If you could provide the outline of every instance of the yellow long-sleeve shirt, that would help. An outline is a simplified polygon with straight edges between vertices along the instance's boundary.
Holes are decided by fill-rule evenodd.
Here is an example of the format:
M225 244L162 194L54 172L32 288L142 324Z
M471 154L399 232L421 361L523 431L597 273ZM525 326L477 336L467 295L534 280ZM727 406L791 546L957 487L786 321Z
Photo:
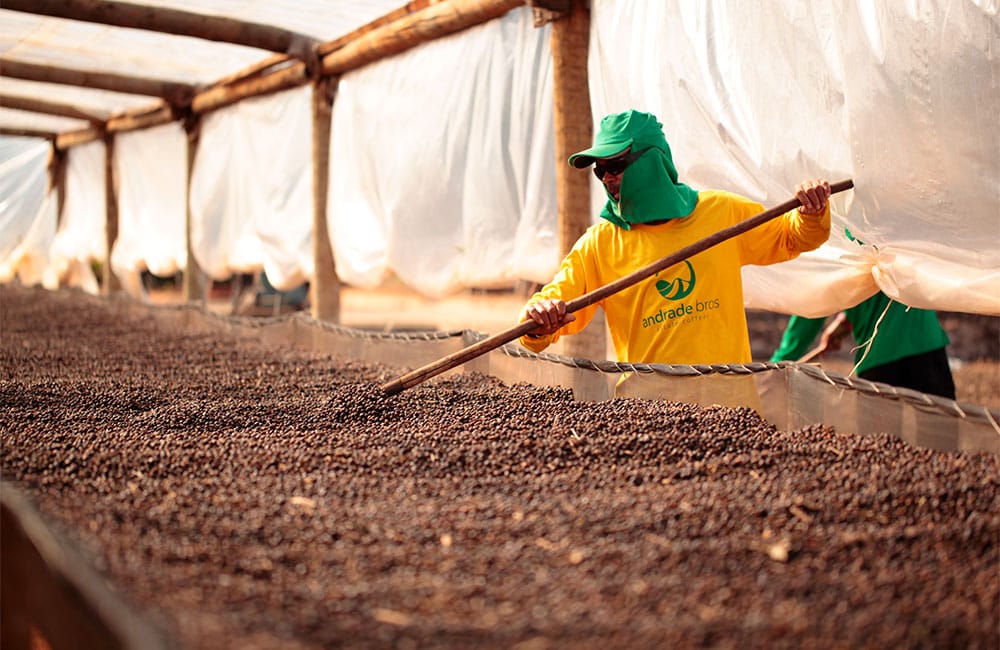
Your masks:
M576 319L552 335L536 339L521 337L521 344L538 353L562 335L579 332L591 321L599 305L604 309L609 332L619 361L637 363L703 364L747 363L751 361L740 269L743 265L767 265L789 260L824 243L830 234L830 215L828 206L821 215L802 215L794 209L747 232L727 240L576 313ZM525 307L545 298L569 301L608 284L673 252L764 211L760 204L724 191L701 191L694 211L687 217L655 225L636 224L627 230L605 221L590 227L564 259L555 277L529 300ZM520 320L526 320L526 310L522 310Z

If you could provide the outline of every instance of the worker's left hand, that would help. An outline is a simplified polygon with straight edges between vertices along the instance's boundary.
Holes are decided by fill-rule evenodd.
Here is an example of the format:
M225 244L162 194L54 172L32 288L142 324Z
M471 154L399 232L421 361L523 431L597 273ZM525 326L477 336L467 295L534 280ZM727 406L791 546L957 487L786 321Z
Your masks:
M801 205L798 209L801 214L808 215L816 215L821 213L826 209L831 193L831 189L827 179L819 179L803 181L796 186L795 194Z

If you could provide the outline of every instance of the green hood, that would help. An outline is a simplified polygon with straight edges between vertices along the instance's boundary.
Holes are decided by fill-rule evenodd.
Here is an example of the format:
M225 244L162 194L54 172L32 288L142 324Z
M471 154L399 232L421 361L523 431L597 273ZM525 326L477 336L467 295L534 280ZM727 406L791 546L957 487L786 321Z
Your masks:
M605 116L601 121L593 146L569 157L569 164L578 168L589 167L596 159L615 156L630 147L634 150L649 146L653 147L626 169L622 179L619 204L608 192L608 200L601 212L601 217L625 229L630 229L631 225L666 219L682 218L691 214L697 203L699 192L680 182L660 123L654 115L633 110Z

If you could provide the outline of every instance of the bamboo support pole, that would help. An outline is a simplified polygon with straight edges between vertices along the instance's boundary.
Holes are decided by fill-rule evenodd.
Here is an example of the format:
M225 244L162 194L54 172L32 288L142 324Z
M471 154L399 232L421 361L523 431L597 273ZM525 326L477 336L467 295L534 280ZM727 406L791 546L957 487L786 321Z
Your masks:
M312 154L313 176L313 249L314 271L310 287L311 314L314 319L338 324L340 320L340 283L337 275L327 223L327 206L329 179L329 157L331 134L332 103L336 90L337 80L332 77L316 80L313 87L312 118Z
M322 73L338 75L384 58L400 53L425 42L453 34L501 16L516 8L525 4L524 0L451 0L431 5L371 31L324 56L322 60Z

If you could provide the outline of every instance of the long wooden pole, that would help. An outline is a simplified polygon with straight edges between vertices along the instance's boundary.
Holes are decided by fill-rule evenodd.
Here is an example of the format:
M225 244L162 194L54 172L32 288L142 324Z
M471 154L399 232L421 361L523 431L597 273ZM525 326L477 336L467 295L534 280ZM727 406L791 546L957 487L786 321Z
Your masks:
M802 205L796 197L781 204L674 252L617 280L566 303L567 312L571 313L592 305L639 282L724 241L741 234ZM395 394L495 349L532 331L540 325L534 321L529 320L429 364L382 385L381 389L388 395ZM831 193L837 193L852 188L853 181L848 179L831 184Z

